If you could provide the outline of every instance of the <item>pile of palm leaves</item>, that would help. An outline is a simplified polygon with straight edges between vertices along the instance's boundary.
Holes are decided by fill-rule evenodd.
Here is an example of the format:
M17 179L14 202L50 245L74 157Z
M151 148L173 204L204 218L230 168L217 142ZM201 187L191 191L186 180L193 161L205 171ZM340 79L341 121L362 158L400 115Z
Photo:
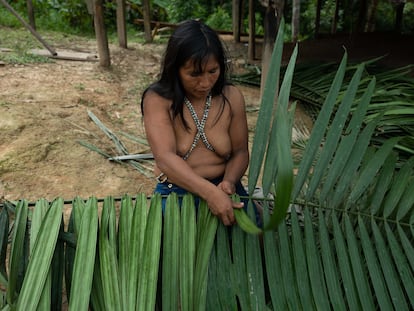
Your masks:
M364 89L366 88L374 76L376 80L376 84L368 107L367 114L364 121L366 123L380 116L372 142L379 145L384 143L388 139L394 137L402 137L396 148L402 156L407 157L414 155L414 78L409 74L413 72L413 65L394 69L385 69L376 64L376 59L365 64L357 95L361 96ZM295 74L293 86L291 90L292 97L300 100L308 105L316 112L320 111L323 102L329 90L330 85L334 78L336 65L332 64L320 64L316 66L312 65L307 66L303 65ZM341 90L338 97L338 104L343 96L351 80L353 72L356 68L356 65L351 65L346 68L344 80ZM360 103L356 100L353 106L353 110Z
M280 34L277 39L260 109L249 169L248 194L253 195L260 176L263 196L249 201L247 213L240 211L235 214L239 224L227 229L211 215L204 201L195 209L192 195L178 198L175 194L168 197L164 217L161 211L161 197L157 194L148 199L142 193L133 197L126 195L118 202L109 196L103 200L74 198L69 225L62 222L63 200L58 198L52 204L40 199L32 211L24 199L16 203L5 202L0 213L0 307L4 310L60 309L64 275L70 310L254 310L409 310L414 308L414 237L414 156L409 156L402 162L396 148L402 137L385 138L382 144L372 143L384 113L372 118L367 118L376 83L374 76L361 88L365 66L358 65L343 92L343 86L347 71L346 53L333 78L295 174L290 144L295 106L288 106L297 52L295 48L281 84L279 80L283 42ZM252 203L259 200L263 203L263 228L255 227ZM273 104L276 90L280 84L277 107ZM283 24L278 33L283 34Z
M379 58L366 62L361 78L357 95L361 96L373 77L377 80L364 122L367 123L381 114L381 116L371 142L380 145L386 140L393 137L403 137L395 147L404 158L414 155L414 89L413 64L401 68L391 69L382 66L378 63ZM333 63L306 63L296 66L290 94L292 98L300 101L315 121L328 94L332 82L335 76L338 64ZM232 77L236 82L260 86L260 72L255 68L245 74ZM347 89L358 64L347 64L342 85L336 101L338 106ZM354 102L353 110L358 105L358 101Z

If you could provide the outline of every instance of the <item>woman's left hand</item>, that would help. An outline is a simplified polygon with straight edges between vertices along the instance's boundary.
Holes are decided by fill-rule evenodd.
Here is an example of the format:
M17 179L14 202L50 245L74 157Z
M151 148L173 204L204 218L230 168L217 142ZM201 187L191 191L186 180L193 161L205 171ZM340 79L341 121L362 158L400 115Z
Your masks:
M219 188L227 194L230 195L234 194L236 192L236 188L234 183L227 181L224 180L218 184L217 187Z

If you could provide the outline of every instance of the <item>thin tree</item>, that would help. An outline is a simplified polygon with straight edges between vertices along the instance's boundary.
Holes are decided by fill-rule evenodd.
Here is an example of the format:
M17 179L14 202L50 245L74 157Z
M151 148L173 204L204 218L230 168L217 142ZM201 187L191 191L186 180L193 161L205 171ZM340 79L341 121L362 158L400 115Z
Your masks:
M249 61L254 61L255 57L255 49L256 45L255 38L255 17L254 0L249 0L249 38L248 53L248 57Z
M126 9L125 0L117 0L117 8L116 12L117 18L117 31L119 46L123 48L127 48L127 40L126 23L126 19L125 17L126 13Z
M104 20L104 15L103 0L94 0L94 25L97 42L98 53L99 57L99 62L100 66L105 67L110 67L111 62L110 61L110 55L107 36Z
M241 30L241 9L243 1L241 0L232 0L232 17L233 33L233 37L235 42L240 42Z
M365 32L373 32L375 29L375 21L377 10L379 0L372 0L369 4L367 11L367 18L365 28Z
M274 45L278 30L283 14L285 0L266 0L261 2L262 6L266 7L264 22L264 35L262 53L262 62L261 85L261 94L263 93L264 85L266 79Z
M143 7L144 27L144 34L145 42L149 43L152 42L151 25L150 3L150 1L148 0L143 0Z
M29 23L30 24L32 28L36 30L35 16L34 12L34 8L32 0L27 0L27 9L28 13Z
M295 43L298 41L299 31L300 10L300 0L293 0L292 7L292 42Z
M395 30L397 33L401 33L402 29L403 21L403 15L405 3L405 1L398 1L400 2L396 3L396 11L395 26Z
M322 6L322 0L317 0L316 6L316 10L315 23L314 37L317 38L319 37L320 25L321 10Z
M368 0L362 0L360 1L359 2L359 10L358 17L356 23L356 32L359 33L363 32L364 31L364 27L366 23L367 18Z
M336 0L335 3L335 9L334 14L331 25L331 33L334 34L335 34L337 30L337 26L338 22L339 14L340 0Z

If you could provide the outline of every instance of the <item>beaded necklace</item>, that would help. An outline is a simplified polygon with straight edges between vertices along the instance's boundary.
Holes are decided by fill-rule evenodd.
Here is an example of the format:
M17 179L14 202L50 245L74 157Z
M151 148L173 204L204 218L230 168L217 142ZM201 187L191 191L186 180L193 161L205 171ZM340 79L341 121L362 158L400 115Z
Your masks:
M208 115L211 104L212 94L211 96L211 92L207 97L206 103L204 109L203 115L201 121L199 119L195 111L193 106L186 96L184 99L184 102L187 107L188 108L197 128L197 132L194 138L190 148L184 156L183 159L186 161L196 146L200 138L205 145L208 150L214 151L213 146L209 142L206 136L204 128Z

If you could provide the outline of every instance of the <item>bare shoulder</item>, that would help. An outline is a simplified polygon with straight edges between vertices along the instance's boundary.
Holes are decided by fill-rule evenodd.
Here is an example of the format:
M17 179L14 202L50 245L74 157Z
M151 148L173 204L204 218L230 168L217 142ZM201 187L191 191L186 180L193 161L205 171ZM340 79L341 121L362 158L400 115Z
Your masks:
M232 109L240 109L244 110L245 103L243 95L240 90L240 89L233 85L226 85L223 90L223 93L227 99Z
M233 85L226 85L223 90L224 95L229 98L242 98L243 96L241 92L237 86Z
M154 91L152 90L148 90L145 95L143 99L143 103L144 113L146 112L144 111L150 111L155 109L158 110L158 109L165 110L169 110L171 105L172 101L164 97L163 97Z

